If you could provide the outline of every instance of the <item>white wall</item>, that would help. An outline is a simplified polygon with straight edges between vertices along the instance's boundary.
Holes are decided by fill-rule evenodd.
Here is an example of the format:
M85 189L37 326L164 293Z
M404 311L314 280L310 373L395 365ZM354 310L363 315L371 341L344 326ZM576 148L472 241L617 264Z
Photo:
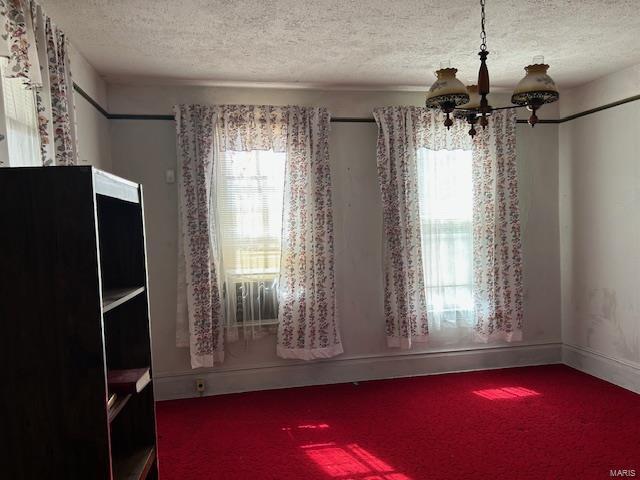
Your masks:
M640 94L640 63L625 69L600 78L596 80L571 90L562 92L562 100L559 104L561 117L565 117L625 99Z
M419 357L420 352L479 348L475 345L446 346L435 341L428 347L407 353L387 348L385 344L382 302L382 234L381 203L376 174L376 125L371 123L333 123L330 140L335 220L337 302L346 353L336 359L299 367L301 362L278 359L275 354L275 337L269 337L248 344L236 343L228 345L224 364L209 371L210 391L225 391L323 382L356 380L373 376L392 376L437 370L436 360ZM114 173L144 184L148 245L153 346L156 382L185 378L181 392L159 392L160 396L193 395L192 378L180 376L191 374L188 350L175 348L177 205L176 186L164 183L164 171L176 168L175 127L172 121L144 120L111 120L111 141ZM533 130L525 125L518 125L518 160L520 171L526 289L525 344L557 344L560 340L560 289L559 266L557 125L539 125ZM334 116L370 116L374 105L421 105L424 94L417 92L329 91L108 85L109 111L113 113L145 113L168 114L175 103L239 103L325 105ZM464 363L448 360L441 368L473 369L515 363L532 363L554 361L548 355L543 359L525 349L517 355L494 361L482 356L468 356ZM395 361L381 366L378 361L391 358Z
M562 298L562 338L566 346L564 359L573 365L640 392L640 218L638 211L640 204L640 101L634 101L560 124L559 134L561 254ZM562 106L563 115L569 115L640 94L640 64L565 93Z
M79 165L86 165L90 164L96 167L107 171L111 171L111 157L110 150L111 146L109 132L110 124L109 120L84 98L78 93L74 92L76 111L77 130L78 140ZM78 85L105 110L108 104L106 83L72 44L69 51L73 81Z

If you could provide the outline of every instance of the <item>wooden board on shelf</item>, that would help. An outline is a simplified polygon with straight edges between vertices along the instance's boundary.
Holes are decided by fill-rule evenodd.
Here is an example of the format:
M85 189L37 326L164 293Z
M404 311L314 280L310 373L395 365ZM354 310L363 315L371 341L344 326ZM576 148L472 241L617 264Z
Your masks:
M133 395L129 394L128 395L118 396L117 397L112 407L108 409L108 420L110 424L116 417L124 407L131 397Z
M114 175L97 169L93 169L93 173L95 188L97 194L119 199L131 203L140 203L138 184L132 182L121 178Z
M135 451L127 456L114 458L113 471L113 476L114 480L142 480L146 478L156 458L156 452L154 446L149 446Z
M121 369L114 369L108 370L107 379L108 386L110 391L119 394L132 394L139 393L151 382L150 369L148 368Z
M139 287L116 289L111 289L103 291L103 312L107 312L112 309L124 303L145 291L145 287Z

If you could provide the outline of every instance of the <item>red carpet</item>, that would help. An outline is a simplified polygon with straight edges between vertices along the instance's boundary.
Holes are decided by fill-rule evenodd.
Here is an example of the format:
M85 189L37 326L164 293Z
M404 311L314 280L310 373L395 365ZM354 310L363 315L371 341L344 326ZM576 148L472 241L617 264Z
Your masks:
M610 469L633 469L640 478L640 396L565 366L555 365L445 375L257 392L158 403L159 455L161 480L221 479L226 480L377 480L504 479L514 480L569 479L610 479Z

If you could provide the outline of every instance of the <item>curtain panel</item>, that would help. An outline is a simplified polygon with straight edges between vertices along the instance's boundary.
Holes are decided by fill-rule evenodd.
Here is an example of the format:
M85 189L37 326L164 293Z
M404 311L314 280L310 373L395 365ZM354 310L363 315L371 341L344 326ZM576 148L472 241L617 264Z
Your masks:
M425 289L418 188L417 151L422 148L433 150L472 150L473 218L473 290L475 339L479 341L507 340L521 340L523 289L517 178L515 155L515 134L516 118L514 109L494 112L488 127L471 140L465 124L457 122L450 129L444 128L442 114L420 107L384 107L373 110L378 125L377 166L383 206L384 250L383 278L384 282L384 307L387 342L390 347L411 348L414 342L426 342L429 334L429 322Z
M281 300L279 313L277 354L281 357L308 360L331 357L343 353L336 311L334 261L334 238L328 140L330 125L330 116L326 108L300 107L287 107L287 161L285 179L281 272L280 276Z
M181 246L179 262L177 346L190 346L192 367L210 366L223 360L224 309L221 300L220 265L216 237L215 208L212 204L212 187L215 183L216 158L225 151L271 150L286 153L286 163L283 207L277 352L280 357L309 360L328 357L343 353L335 305L334 260L334 244L328 145L329 113L324 108L227 105L206 107L197 105L182 105L176 107L179 172Z
M224 360L223 339L223 310L219 277L219 261L216 248L215 227L212 221L212 193L216 156L214 152L214 130L218 117L218 108L196 105L181 105L174 108L177 136L180 245L178 255L178 283L177 346L190 346L191 368L210 367Z
M0 0L0 55L8 58L8 77L22 79L26 88L35 89L42 164L46 166L53 165L74 165L77 161L77 144L75 110L71 72L68 53L68 45L65 35L44 12L40 5L31 0Z
M423 270L420 228L416 153L419 130L413 127L422 123L414 116L420 112L416 109L397 107L374 109L374 116L378 126L377 155L377 167L383 207L383 254L384 308L387 342L390 347L411 348L413 342L427 341L428 333L427 309Z
M473 209L474 307L476 324L475 329L477 341L486 342L499 340L510 341L522 341L523 301L523 268L516 159L516 113L515 108L493 112L487 127L479 130L474 142L473 157Z

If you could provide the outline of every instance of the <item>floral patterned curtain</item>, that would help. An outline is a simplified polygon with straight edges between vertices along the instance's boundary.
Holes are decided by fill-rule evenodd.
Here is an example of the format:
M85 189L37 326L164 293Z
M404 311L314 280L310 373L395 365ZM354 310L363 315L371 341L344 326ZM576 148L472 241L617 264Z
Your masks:
M387 342L390 347L411 348L413 342L423 342L427 340L428 332L427 308L423 272L417 177L417 155L419 131L424 130L430 112L410 107L387 107L374 109L374 116L378 125L377 156L377 166L383 206L384 252L383 280L384 284L384 308Z
M77 144L74 100L67 41L63 32L57 28L37 3L31 0L0 0L0 56L8 57L10 77L23 78L26 88L33 88L35 92L39 127L42 161L42 165L74 165L77 160Z
M330 168L329 161L328 135L330 128L330 115L325 108L299 107L288 107L287 161L283 221L282 262L280 278L281 294L279 314L277 354L281 357L308 360L331 357L343 353L336 311L335 297L334 248Z
M417 150L424 147L433 150L473 149L474 306L476 340L519 340L521 336L522 312L522 265L519 224L517 179L515 156L515 110L494 111L488 128L480 131L475 140L471 139L463 122L455 122L450 131L444 127L442 114L421 107L385 107L374 109L374 116L378 125L377 162L383 207L384 249L384 307L387 341L390 347L411 348L413 342L427 342L429 332L423 271L417 178Z
M523 272L520 221L518 197L518 181L516 165L516 113L514 108L493 112L487 129L480 129L474 143L473 169L474 279L474 297L476 324L476 340L484 342L497 340L517 341L522 339L523 300Z
M223 360L223 310L221 300L215 218L211 205L211 190L214 183L216 152L230 151L272 150L287 153L284 193L283 222L277 354L284 358L312 359L329 357L342 353L342 349L335 306L333 227L328 145L329 113L322 108L233 105L212 106L184 105L176 108L182 241L179 263L179 295L187 298L186 303L179 300L177 346L190 346L192 368L211 366Z
M219 279L219 262L216 254L214 228L211 209L212 185L215 170L214 139L214 129L218 116L218 108L195 105L175 106L177 141L179 203L179 223L181 236L179 240L178 285L177 346L190 346L191 368L210 367L224 359L222 326L223 322L223 310Z
M272 150L278 152L286 152L287 144L288 122L288 107L261 105L221 105L218 111L219 119L216 129L220 151L229 151Z

